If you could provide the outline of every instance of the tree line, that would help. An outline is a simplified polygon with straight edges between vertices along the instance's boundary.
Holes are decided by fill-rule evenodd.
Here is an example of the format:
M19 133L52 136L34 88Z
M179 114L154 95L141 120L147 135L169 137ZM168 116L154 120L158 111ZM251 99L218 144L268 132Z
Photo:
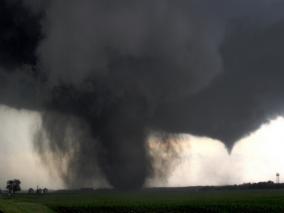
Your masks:
M18 179L14 179L12 180L8 180L6 184L6 188L8 193L8 195L11 195L9 196L16 194L16 192L22 191L21 190L21 181ZM35 190L32 188L31 187L28 191L29 194L44 194L48 193L48 189L46 188L44 188L42 189L37 186L37 189ZM2 192L0 189L0 193Z

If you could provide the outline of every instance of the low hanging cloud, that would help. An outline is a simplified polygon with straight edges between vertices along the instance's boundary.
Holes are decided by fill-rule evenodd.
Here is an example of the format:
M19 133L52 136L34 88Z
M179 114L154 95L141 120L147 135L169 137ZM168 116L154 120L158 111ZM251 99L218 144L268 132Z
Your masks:
M196 1L124 0L119 2L108 0L75 0L63 1L8 0L0 2L0 83L0 103L19 108L38 110L42 115L42 128L35 138L35 146L45 162L52 162L59 171L63 163L65 170L60 173L68 187L80 186L96 181L120 188L135 188L143 185L146 178L152 175L154 166L146 142L149 135L153 132L159 132L166 135L188 133L220 139L230 149L237 140L255 130L264 122L282 113L283 103L283 62L281 58L283 46L284 19L279 8L283 8L284 3L276 0L248 1ZM46 156L47 151L53 154ZM62 155L65 160L60 162ZM47 157L54 159L46 161Z

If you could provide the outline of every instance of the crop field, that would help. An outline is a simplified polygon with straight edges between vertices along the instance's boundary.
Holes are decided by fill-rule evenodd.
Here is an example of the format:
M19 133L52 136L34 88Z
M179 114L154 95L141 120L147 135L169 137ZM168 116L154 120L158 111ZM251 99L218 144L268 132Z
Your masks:
M59 193L51 193L44 195L37 195L19 194L12 198L8 198L3 195L0 199L0 212L15 213L23 212L30 213L37 212L48 213L57 212L61 213L70 212L78 213L91 212L129 212L134 213L147 212L151 213L160 212L246 212L284 212L284 190L233 190L229 191L221 190L212 191L160 190L146 190L138 192L122 192L107 190L109 191L80 192L78 191Z

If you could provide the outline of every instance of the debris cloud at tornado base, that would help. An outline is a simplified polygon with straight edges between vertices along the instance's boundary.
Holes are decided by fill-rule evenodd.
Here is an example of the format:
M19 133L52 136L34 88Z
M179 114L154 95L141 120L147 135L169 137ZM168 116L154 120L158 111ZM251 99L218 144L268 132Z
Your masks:
M13 107L39 111L42 116L42 128L35 137L34 145L44 162L53 164L68 187L77 187L91 184L108 185L118 188L138 188L143 186L146 178L158 171L162 179L168 168L162 163L160 168L155 168L147 142L152 133L159 135L162 142L171 144L171 136L175 140L178 134L186 133L219 139L230 149L237 140L259 128L261 124L281 114L284 102L282 96L284 75L282 71L284 64L281 58L284 42L284 18L281 13L284 5L281 1L255 0L243 1L223 0L211 1L207 0L199 1L124 0L119 2L110 0L73 0L65 1L8 0L0 2L0 103ZM174 162L173 155L169 154L169 160Z

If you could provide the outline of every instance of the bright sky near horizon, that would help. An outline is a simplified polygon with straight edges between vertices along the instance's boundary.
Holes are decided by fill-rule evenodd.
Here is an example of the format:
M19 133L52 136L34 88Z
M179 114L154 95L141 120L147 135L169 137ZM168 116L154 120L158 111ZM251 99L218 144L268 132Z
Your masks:
M238 142L230 154L227 151L225 147L221 142L207 138L196 137L188 135L184 135L180 141L179 149L179 158L169 177L167 182L163 182L153 179L147 181L148 185L153 186L176 186L237 184L245 182L267 181L270 180L274 181L276 172L284 175L284 118L279 117L268 124L264 124L259 130ZM63 186L59 178L51 174L41 162L37 154L33 149L32 140L33 135L40 124L40 117L38 113L29 111L12 109L1 105L0 110L0 188L4 189L6 180L13 178L18 178L22 180L23 188L36 187L37 185L50 188L62 188Z

